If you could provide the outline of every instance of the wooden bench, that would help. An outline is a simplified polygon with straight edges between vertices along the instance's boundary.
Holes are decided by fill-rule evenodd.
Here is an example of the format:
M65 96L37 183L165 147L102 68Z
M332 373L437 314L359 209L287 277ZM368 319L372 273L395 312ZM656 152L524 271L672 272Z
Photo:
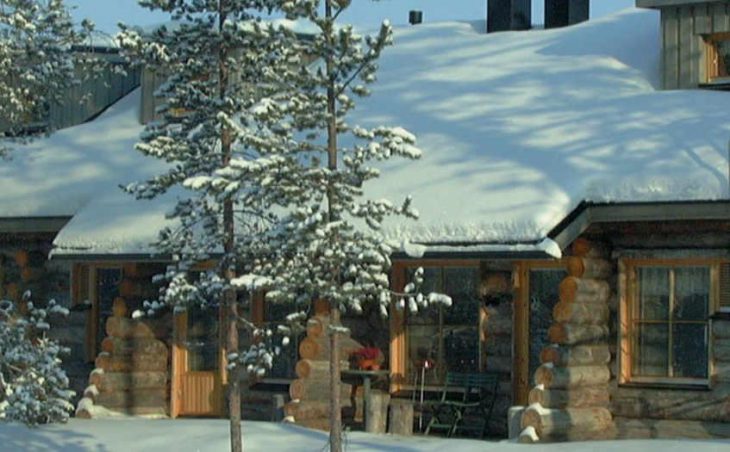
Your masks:
M488 424L493 412L498 390L499 379L498 374L490 373L470 373L448 372L446 378L439 401L434 404L431 418L425 430L426 435L435 430L446 431L446 436L451 437L458 433L467 431L476 432L480 439L484 437L487 431Z

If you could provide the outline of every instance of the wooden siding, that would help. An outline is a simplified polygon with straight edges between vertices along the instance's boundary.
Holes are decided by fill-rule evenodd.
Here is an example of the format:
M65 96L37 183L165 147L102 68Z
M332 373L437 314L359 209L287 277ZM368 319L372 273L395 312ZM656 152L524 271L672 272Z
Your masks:
M671 3L666 6L660 6L661 12L662 66L662 85L664 89L688 89L695 88L708 81L707 62L707 46L704 38L710 34L730 32L730 2L694 2L686 1L681 4Z
M83 123L93 118L137 87L139 83L139 70L128 70L126 74L118 73L114 67L122 63L110 62L110 66L103 69L100 76L83 82L67 91L59 104L51 103L49 110L49 124L51 129L62 129Z
M154 96L154 93L157 89L166 79L166 77L159 73L154 72L147 68L143 68L141 76L141 97L140 120L141 124L146 124L158 117L156 110L162 102L162 100Z

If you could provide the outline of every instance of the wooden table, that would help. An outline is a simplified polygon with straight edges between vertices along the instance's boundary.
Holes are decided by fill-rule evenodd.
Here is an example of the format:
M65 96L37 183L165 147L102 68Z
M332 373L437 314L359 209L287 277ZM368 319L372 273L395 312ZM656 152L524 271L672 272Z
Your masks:
M370 401L372 382L381 379L387 379L389 376L389 370L379 370L375 371L367 370L348 370L341 370L341 380L345 383L355 386L363 386L363 424L367 427L367 415L368 405Z

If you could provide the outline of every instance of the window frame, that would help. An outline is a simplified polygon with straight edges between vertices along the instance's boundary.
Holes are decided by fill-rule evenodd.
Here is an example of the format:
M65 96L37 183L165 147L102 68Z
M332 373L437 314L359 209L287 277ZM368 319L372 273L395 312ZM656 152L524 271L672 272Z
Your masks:
M389 328L390 332L390 392L414 389L413 383L407 377L409 353L408 334L408 328L405 312L395 306L397 301L395 298L391 303L389 316L390 320ZM415 260L394 261L391 271L391 289L397 293L402 293L407 282L407 270L421 267L426 268L450 268L459 267L480 269L480 260L475 259L451 260L429 259L417 259ZM479 329L482 319L482 308L475 318L475 325ZM481 350L482 344L480 339L477 344L480 369L483 364L481 360ZM442 386L426 385L425 390L440 390Z
M719 41L726 41L730 42L730 32L724 32L720 33L715 33L707 35L704 40L705 44L706 70L706 83L712 85L721 85L726 84L730 85L730 74L723 76L718 76L718 65L719 63L717 47L716 46Z
M638 258L619 259L619 289L620 293L618 346L619 354L619 385L655 386L709 388L713 373L713 362L711 332L711 320L714 313L718 312L720 295L720 267L727 260L708 258L671 258L666 259ZM707 332L707 378L700 378L661 376L633 376L633 361L636 351L636 340L635 315L638 304L639 283L637 268L658 268L672 269L697 267L709 269L710 282L706 324ZM666 323L671 326L673 322L669 318Z

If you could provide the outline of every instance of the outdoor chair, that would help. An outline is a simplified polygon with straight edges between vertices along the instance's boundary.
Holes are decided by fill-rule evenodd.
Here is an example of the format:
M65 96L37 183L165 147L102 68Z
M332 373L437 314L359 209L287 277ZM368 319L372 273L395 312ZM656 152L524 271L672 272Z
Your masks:
M434 404L432 414L425 431L426 436L433 430L446 431L447 437L451 437L458 433L467 431L477 433L479 438L483 438L487 432L488 424L493 412L498 390L499 379L497 374L491 373L466 373L448 372L440 399Z

